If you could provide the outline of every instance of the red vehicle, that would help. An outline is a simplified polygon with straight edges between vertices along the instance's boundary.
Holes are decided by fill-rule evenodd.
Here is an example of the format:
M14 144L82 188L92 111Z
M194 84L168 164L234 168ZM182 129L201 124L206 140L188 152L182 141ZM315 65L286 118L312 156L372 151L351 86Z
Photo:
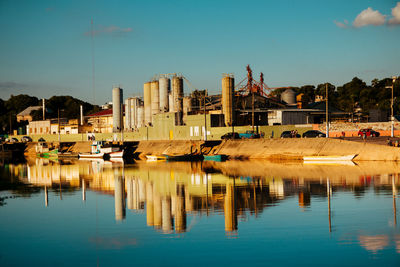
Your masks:
M380 133L371 129L360 129L358 132L358 136L361 137L365 135L367 137L371 136L374 137L379 137L380 135Z

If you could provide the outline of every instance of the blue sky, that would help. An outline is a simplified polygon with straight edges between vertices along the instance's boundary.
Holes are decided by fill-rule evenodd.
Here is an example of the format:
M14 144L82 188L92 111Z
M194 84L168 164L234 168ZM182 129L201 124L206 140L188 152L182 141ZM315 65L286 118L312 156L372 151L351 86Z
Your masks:
M156 74L165 73L182 73L197 88L216 93L220 91L222 73L234 73L237 83L246 76L245 66L249 63L257 80L260 72L264 73L265 81L270 87L291 86L329 82L339 86L357 76L369 84L371 80L400 75L400 12L400 1L381 0L321 1L314 0L292 1L286 0L266 1L226 1L222 0L206 1L127 1L66 1L46 1L0 0L0 31L2 38L0 44L0 98L7 99L13 94L28 94L41 98L56 95L70 95L83 100L100 104L110 101L112 85L120 84L124 90L124 97L142 94L143 84ZM92 88L92 55L90 31L92 17L94 23L95 97ZM189 93L191 88L185 84L185 93Z

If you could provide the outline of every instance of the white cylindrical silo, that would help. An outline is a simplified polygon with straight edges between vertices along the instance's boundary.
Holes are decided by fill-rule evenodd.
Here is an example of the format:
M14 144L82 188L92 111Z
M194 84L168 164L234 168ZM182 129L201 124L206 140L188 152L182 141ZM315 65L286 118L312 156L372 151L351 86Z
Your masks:
M161 112L168 112L169 108L169 101L168 94L170 90L170 82L169 78L163 77L159 79L159 92L160 104L159 102Z
M144 126L145 125L144 120L144 106L138 106L137 109L137 119L136 128L139 128Z
M151 84L152 83L148 82L144 84L144 124L146 125L150 125L152 120L151 103Z
M159 94L159 82L157 81L152 81L151 84L151 103L152 117L152 121L154 120L153 115L158 114L160 110L160 105L159 99L160 101Z
M115 87L112 92L113 110L113 132L120 132L122 129L122 110L123 96L123 92L121 88L119 87Z
M168 96L169 102L169 112L175 112L174 105L174 100L173 96L172 91L171 92Z
M289 88L288 87L281 95L281 100L287 103L288 104L292 105L296 104L296 92Z
M129 129L133 130L137 127L135 127L137 118L136 109L136 103L135 99L137 99L134 97L129 99L130 105L130 114L131 116Z
M129 98L125 100L125 119L124 130L127 131L131 130L131 103L130 98Z

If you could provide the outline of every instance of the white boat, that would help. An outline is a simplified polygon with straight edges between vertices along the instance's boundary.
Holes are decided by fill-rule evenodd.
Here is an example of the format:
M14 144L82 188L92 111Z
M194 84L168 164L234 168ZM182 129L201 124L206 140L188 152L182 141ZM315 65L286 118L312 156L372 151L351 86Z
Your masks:
M124 150L120 150L122 151L117 151L108 153L108 155L109 155L111 159L116 158L122 158L123 156Z
M79 157L80 159L83 158L102 158L100 159L104 158L104 153L100 152L101 153L79 153Z
M310 161L321 162L321 161L325 162L329 162L346 161L351 161L358 155L354 154L351 154L353 155L335 156L304 156L303 159L306 163L306 161Z
M164 156L150 155L146 155L147 160L148 162L161 161L166 161L166 157Z
M337 165L344 166L357 166L355 165L357 164L352 161L304 161L303 164L306 165L321 165L328 166L326 165L333 166L339 166Z

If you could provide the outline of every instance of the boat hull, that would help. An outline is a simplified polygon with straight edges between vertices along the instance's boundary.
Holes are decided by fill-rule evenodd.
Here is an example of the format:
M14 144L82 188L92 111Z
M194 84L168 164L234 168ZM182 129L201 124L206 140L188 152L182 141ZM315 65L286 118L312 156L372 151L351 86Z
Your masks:
M104 153L79 153L79 158L87 158L85 159L95 158L100 159L98 158L103 159L104 157Z

